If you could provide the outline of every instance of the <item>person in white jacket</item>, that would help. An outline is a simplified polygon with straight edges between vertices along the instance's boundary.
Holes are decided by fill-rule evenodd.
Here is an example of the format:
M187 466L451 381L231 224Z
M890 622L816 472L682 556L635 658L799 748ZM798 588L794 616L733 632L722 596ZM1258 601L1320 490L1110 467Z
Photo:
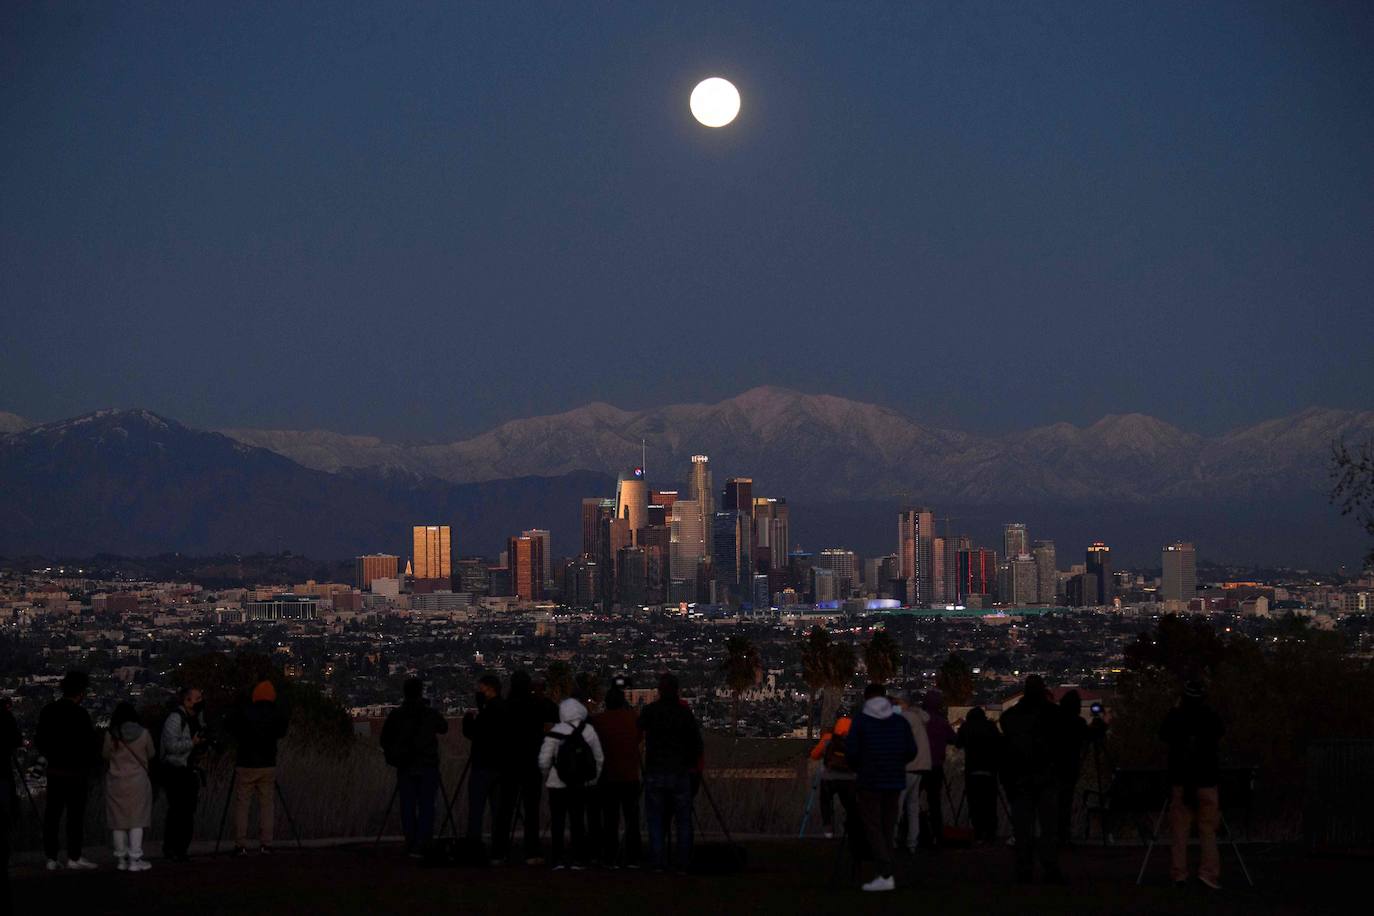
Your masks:
M902 716L907 720L917 744L918 754L906 767L906 782L899 804L899 812L904 811L908 822L906 849L913 854L917 851L920 834L920 788L922 777L931 770L932 762L932 752L926 725L930 718L929 713L922 709L913 694L907 694L899 702Z
M560 722L552 727L546 735L539 753L539 765L546 778L551 812L551 859L555 870L566 868L582 869L588 859L585 812L588 790L599 778L605 758L596 731L587 722L588 711L581 701L569 697L559 704ZM578 741L585 742L595 766L585 773L560 773L558 763L561 749L567 744ZM571 838L570 850L564 851L564 824L566 820ZM563 755L566 759L572 751L566 749Z

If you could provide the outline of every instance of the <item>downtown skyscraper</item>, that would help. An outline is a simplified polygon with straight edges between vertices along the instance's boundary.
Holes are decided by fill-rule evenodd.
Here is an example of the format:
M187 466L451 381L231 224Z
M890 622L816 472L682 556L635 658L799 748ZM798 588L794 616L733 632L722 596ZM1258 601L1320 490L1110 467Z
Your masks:
M899 513L898 555L900 559L900 574L905 587L905 604L912 607L930 607L934 598L934 581L937 574L934 561L934 519L933 510L926 508L908 508Z
M450 527L445 525L413 526L412 576L416 580L452 580L452 551Z
M1193 543L1177 542L1164 547L1162 553L1162 578L1159 598L1165 601L1192 601L1197 595L1196 553Z

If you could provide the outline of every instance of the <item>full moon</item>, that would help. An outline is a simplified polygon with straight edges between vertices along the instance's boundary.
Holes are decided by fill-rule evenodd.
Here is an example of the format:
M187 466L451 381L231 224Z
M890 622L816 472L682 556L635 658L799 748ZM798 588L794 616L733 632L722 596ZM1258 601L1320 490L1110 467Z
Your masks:
M717 77L711 77L699 83L691 93L690 108L694 117L703 125L714 128L722 127L731 123L737 116L740 108L740 95L735 86L727 80Z

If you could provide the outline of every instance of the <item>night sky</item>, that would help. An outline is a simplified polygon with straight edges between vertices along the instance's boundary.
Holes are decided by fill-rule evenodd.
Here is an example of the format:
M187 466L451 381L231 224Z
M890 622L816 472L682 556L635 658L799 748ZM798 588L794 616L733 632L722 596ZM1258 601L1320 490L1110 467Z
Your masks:
M717 399L765 383L880 402L924 421L987 432L1138 410L1205 433L1315 405L1374 408L1374 4L1213 3L561 4L2 4L0 19L0 408L45 421L105 406L146 406L200 426L318 427L420 440L475 433L503 420L604 400L625 407ZM733 80L744 98L740 119L720 131L697 126L686 107L694 83L713 74Z

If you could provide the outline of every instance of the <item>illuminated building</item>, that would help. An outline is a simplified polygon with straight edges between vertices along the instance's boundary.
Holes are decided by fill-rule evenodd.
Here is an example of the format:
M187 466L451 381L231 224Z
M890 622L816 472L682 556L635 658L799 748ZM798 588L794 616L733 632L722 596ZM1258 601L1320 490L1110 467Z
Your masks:
M1194 599L1197 591L1196 554L1193 544L1184 542L1177 542L1162 548L1162 566L1163 570L1160 594L1160 599L1168 601L1190 601Z
M370 590L373 579L384 578L397 578L399 566L399 557L394 555L378 554L355 557L355 583L357 588L366 591Z
M417 580L452 580L452 556L450 526L413 526L413 578Z
M905 584L905 603L912 607L930 607L934 596L934 553L933 549L934 527L933 509L925 508L909 508L899 513L899 534L898 553L901 563L901 578Z
M1114 595L1114 578L1112 574L1110 548L1102 542L1095 542L1087 548L1085 574L1095 576L1096 592L1090 602L1088 594L1083 595L1085 603L1105 606L1113 603Z

